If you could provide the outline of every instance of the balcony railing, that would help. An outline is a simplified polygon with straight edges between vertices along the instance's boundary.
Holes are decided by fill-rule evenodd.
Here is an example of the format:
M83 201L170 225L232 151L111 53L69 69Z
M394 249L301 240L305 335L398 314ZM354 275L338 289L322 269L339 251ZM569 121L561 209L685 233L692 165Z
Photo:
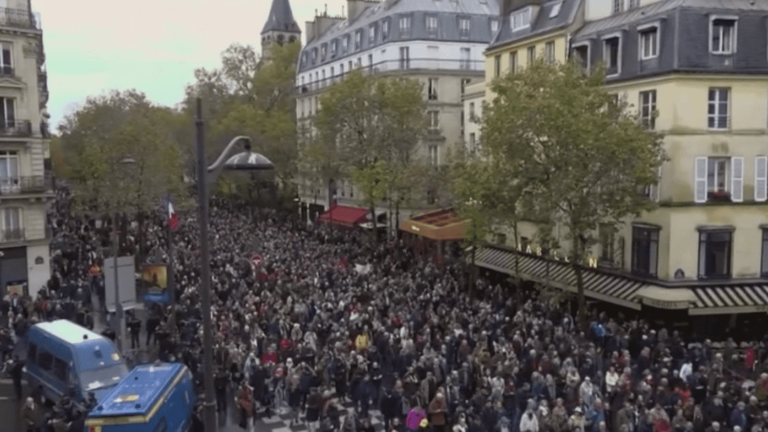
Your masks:
M365 73L380 73L399 72L411 70L451 70L479 72L484 71L485 65L484 61L480 60L436 59L422 59L405 58L384 61L370 65L358 65L353 70L357 69L361 70ZM308 93L322 89L342 80L351 72L349 70L331 77L314 81L297 86L296 90L299 94ZM340 62L333 64L336 68L346 63ZM328 63L325 67L329 68L332 64ZM313 71L320 67L312 68Z
M4 65L0 65L0 76L14 76L14 69L12 66Z
M0 242L6 243L7 242L16 242L25 240L25 233L23 228L11 228L9 229L0 229Z
M50 176L25 176L21 177L0 177L0 196L28 194L51 192L53 189L52 180Z
M0 26L31 29L38 30L42 30L40 17L40 13L35 13L25 9L5 8L0 8Z
M12 120L4 121L0 120L0 137L6 136L15 137L26 137L31 136L32 132L32 128L31 121L27 120Z

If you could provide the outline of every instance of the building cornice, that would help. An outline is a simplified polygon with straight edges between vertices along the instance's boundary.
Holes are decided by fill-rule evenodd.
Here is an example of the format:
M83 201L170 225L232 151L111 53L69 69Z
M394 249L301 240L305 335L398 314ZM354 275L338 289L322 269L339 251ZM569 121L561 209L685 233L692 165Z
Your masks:
M486 57L491 57L498 54L521 48L523 44L525 46L555 37L567 38L568 32L567 30L570 24L554 29L550 29L550 31L537 34L532 34L525 37L492 47L490 47L483 52Z

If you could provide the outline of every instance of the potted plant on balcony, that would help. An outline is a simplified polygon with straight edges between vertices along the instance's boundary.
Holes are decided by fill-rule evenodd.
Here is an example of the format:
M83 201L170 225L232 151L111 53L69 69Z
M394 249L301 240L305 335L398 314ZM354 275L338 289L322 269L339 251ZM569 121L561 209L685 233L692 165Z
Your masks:
M731 200L731 196L729 192L724 190L718 190L714 191L710 191L708 195L710 200L718 202L730 202Z

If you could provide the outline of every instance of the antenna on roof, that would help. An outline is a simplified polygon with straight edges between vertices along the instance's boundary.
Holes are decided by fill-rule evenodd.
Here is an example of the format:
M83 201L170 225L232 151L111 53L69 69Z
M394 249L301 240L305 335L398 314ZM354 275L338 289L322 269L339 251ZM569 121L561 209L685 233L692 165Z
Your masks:
M327 10L328 6L326 2L325 7L325 11L324 13L327 17L328 12Z

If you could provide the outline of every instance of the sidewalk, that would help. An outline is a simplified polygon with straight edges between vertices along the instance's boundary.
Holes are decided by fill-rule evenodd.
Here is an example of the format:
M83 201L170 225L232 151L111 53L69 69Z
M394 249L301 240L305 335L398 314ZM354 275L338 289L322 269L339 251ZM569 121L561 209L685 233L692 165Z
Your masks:
M146 346L146 340L144 339L146 334L146 320L147 318L143 303L139 303L134 310L135 315L142 323L139 340L139 348L135 350L130 348L131 344L130 333L126 327L125 341L122 353L130 368L138 364L151 362L157 359L158 353L156 347L152 347L148 350ZM91 299L93 309L94 325L93 332L100 334L108 328L112 327L108 322L108 314L106 310L100 307L98 297L94 294Z

